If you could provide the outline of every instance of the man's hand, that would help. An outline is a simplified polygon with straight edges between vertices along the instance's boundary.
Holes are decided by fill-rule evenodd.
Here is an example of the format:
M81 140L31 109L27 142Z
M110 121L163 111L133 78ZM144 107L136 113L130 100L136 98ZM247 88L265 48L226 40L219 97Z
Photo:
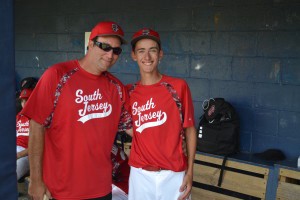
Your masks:
M47 199L52 199L51 194L43 182L37 183L32 183L32 181L30 181L29 184L28 193L30 197L31 195L32 200L42 200L44 199L44 195L45 195L49 198Z
M187 174L186 174L183 180L182 184L180 188L180 192L182 193L178 199L179 200L186 200L191 198L189 198L190 196L192 187L192 183L193 179L191 175Z

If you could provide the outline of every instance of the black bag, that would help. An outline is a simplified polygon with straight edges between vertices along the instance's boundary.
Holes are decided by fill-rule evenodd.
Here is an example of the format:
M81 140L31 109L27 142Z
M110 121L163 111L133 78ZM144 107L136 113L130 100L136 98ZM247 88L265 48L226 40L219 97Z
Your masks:
M238 152L239 146L239 123L237 115L234 109L231 104L225 101L224 98L214 98L216 99L211 99L204 102L207 105L203 105L204 113L200 119L198 129L197 150L208 153L219 155L228 156Z
M225 156L222 164L221 169L218 186L221 186L223 172L226 163L227 157L236 153L239 151L239 123L237 114L234 109L232 105L224 100L224 98L212 98L203 102L203 106L204 114L201 116L198 128L197 151L219 155Z

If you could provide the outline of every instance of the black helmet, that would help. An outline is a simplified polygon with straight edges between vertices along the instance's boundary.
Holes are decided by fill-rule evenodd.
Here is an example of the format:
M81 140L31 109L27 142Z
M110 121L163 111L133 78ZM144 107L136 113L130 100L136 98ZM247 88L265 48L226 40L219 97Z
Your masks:
M34 89L38 81L38 79L33 77L27 77L23 79L22 79L20 83L20 87L21 91L24 89Z

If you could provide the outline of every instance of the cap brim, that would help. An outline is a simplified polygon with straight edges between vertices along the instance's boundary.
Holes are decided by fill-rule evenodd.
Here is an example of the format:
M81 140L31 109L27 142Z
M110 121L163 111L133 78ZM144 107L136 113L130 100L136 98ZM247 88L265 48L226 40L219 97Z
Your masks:
M139 40L144 39L151 39L155 41L160 45L161 44L160 40L156 39L158 38L150 35L143 35L138 37L137 37L131 41L131 44L132 46L136 44Z

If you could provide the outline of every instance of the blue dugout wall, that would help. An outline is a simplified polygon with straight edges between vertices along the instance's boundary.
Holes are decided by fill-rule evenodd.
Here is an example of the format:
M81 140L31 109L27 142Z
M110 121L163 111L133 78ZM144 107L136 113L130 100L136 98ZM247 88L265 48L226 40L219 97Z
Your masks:
M0 0L0 70L0 92L1 96L0 101L0 136L1 134L0 144L0 199L5 199L10 200L17 199L17 189L16 166L16 147L15 124L15 73L14 60L15 56L14 47L14 32L13 1L9 0Z
M240 147L242 152L254 153L273 148L281 149L289 159L294 161L300 154L300 56L300 1L294 0L172 0L133 1L120 1L92 0L88 3L78 0L43 0L28 0L26 1L16 1L15 9L16 61L16 71L17 81L28 76L38 77L50 66L55 63L82 57L84 53L84 33L91 30L97 22L108 19L118 22L125 31L125 37L129 42L133 33L143 27L152 27L160 33L164 52L164 56L160 64L160 71L165 74L185 79L189 84L193 98L197 123L203 112L201 106L203 101L212 97L223 97L234 105L240 117L241 129ZM139 71L136 63L132 61L130 54L130 45L125 45L119 60L110 70L126 84L135 82L139 77Z

